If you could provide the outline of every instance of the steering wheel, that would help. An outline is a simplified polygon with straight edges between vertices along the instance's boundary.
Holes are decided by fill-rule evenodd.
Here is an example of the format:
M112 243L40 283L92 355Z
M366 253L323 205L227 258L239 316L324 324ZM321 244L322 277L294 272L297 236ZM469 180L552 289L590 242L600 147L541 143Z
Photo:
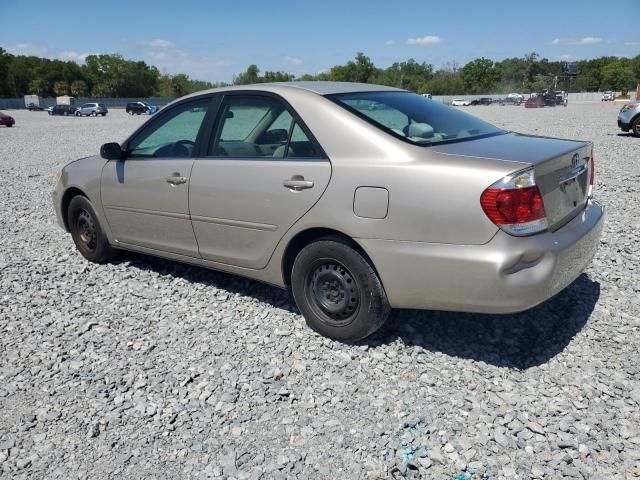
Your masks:
M174 142L172 150L175 156L186 157L190 156L193 151L193 147L195 146L195 142L190 140L185 139Z

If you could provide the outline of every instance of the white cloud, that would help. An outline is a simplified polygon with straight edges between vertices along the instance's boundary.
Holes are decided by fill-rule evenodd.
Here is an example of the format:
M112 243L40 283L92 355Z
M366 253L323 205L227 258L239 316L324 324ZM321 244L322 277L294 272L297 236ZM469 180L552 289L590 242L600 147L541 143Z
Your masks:
M153 39L146 44L149 46L155 48L173 48L176 46L175 43L168 40L160 39Z
M603 39L600 37L595 37L587 36L577 41L571 42L569 42L573 45L590 45L602 43Z
M636 41L629 41L624 43L625 46L640 46L640 42Z
M572 55L568 54L562 54L564 55L559 55L558 58L560 60L572 60L576 59L576 57Z
M290 65L299 66L303 64L304 62L301 58L297 57L289 56L285 56L284 59L285 62Z
M395 40L387 40L385 43L385 45L389 46L397 44Z
M406 43L412 45L434 45L442 43L442 39L438 36L430 35L421 37L409 38Z
M5 50L12 54L16 55L37 56L46 56L47 48L43 46L34 44L26 43L19 43L12 45L6 45Z
M556 38L549 43L552 45L557 45L561 43L561 39L560 38Z
M80 53L73 51L62 51L57 56L58 59L68 61L74 61L78 63L83 63L88 55L92 55L88 53Z

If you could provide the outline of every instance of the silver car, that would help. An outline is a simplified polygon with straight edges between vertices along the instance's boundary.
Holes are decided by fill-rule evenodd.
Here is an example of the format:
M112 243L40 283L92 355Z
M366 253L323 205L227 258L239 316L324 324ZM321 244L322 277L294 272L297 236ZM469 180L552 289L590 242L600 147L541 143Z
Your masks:
M242 275L290 289L310 328L340 341L355 341L370 335L384 323L392 307L501 313L522 311L546 300L570 284L590 262L598 246L604 210L592 197L594 169L593 145L589 142L536 137L505 131L472 116L410 92L378 85L324 82L297 82L212 89L178 99L146 122L123 143L103 144L101 154L71 162L62 169L52 198L60 226L70 232L78 250L90 261L104 262L119 250L135 251Z
M640 101L624 104L619 112L617 121L620 129L625 132L631 131L634 136L640 137Z
M75 114L77 116L95 116L99 115L104 116L108 113L108 109L104 104L100 103L85 103L78 107Z

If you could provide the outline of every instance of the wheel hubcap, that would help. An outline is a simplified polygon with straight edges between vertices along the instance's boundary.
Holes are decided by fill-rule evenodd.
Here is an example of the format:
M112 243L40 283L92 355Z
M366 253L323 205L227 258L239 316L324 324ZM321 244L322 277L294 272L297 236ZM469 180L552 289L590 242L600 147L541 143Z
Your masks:
M333 261L325 261L318 265L308 276L307 289L309 301L325 315L331 323L347 323L357 313L359 305L359 293L355 280L349 271L340 263Z
M91 215L85 210L81 210L78 215L76 223L76 226L80 241L87 250L92 251L95 249L97 242L97 234L95 224Z

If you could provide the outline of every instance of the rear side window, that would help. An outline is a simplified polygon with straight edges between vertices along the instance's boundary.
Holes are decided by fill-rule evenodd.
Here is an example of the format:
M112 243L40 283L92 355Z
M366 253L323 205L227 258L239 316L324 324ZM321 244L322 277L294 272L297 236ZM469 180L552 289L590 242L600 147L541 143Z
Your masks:
M244 158L318 158L320 155L311 140L282 102L271 97L261 96L234 96L227 96L221 106L217 131L212 138L208 154L217 157Z
M502 130L473 116L419 95L408 92L360 92L354 93L329 95L328 97L339 105L383 130L410 143L417 145L429 145L462 141L507 133Z

